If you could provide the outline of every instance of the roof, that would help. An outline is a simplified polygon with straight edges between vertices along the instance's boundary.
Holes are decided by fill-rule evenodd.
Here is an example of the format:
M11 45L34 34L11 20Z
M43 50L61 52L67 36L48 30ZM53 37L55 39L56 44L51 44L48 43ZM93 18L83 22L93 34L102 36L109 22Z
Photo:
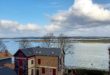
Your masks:
M65 64L66 68L71 69L78 69L76 68L81 69L86 69L95 70L99 70L108 71L109 69L109 62L108 64L109 60L108 49L110 45L110 44L104 43L75 43L71 49L70 47L70 51L74 52L71 54L67 54L65 57Z
M5 58L0 58L0 60L11 59L11 57L7 57Z
M0 67L0 75L17 75L15 71L9 68L4 67Z
M0 59L3 58L8 58L13 56L9 53L4 52L0 52Z
M20 49L24 54L24 55L28 57L29 56L37 55L50 56L60 56L61 52L60 48L43 48L34 47L30 48Z
M8 63L12 63L12 58L2 58L4 59L0 59L0 65L2 65Z

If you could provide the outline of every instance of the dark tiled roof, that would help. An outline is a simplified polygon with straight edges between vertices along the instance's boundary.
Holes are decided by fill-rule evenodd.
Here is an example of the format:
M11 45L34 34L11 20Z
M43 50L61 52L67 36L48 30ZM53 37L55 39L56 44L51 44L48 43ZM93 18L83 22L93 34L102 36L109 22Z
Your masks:
M0 59L0 65L2 65L8 63L12 63L11 59L12 61L12 58L3 58L5 59Z
M27 56L39 55L50 56L60 56L61 52L61 49L59 48L42 48L34 47L32 48L20 49L23 53Z
M0 75L17 75L15 71L9 68L1 67L0 68Z
M0 60L10 59L12 57L7 57L5 58L0 58Z

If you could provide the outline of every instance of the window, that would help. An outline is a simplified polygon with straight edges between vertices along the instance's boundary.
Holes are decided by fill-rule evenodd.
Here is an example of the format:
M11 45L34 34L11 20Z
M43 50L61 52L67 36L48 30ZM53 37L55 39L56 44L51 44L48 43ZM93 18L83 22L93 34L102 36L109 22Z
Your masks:
M31 60L31 64L33 64L33 62L35 61Z
M31 75L35 75L33 73L33 69L31 69Z
M56 69L53 69L53 75L56 75Z
M40 70L36 69L36 75L39 75L39 71Z
M45 74L45 68L42 68L42 74Z
M41 59L38 59L38 64L41 64Z

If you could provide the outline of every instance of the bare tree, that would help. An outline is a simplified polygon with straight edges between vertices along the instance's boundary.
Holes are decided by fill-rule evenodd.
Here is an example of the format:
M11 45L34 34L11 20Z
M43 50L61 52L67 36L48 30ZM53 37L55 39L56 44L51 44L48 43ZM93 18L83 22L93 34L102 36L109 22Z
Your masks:
M50 33L46 34L43 38L43 43L41 44L43 48L44 47L49 48L53 47L53 43L54 39L52 38L54 37L53 33Z
M6 46L2 40L0 40L0 52L4 54L4 56L10 57L11 56L12 56L9 51L8 51Z
M56 37L52 34L54 33L50 33L46 34L43 38L43 41L41 45L42 45L42 47L50 48L55 47L60 48L62 50L63 54L67 53L71 53L67 50L69 50L69 47L70 49L72 45L70 43L68 38L62 34L61 33L58 37L54 38Z
M28 48L32 46L31 42L27 39L23 39L19 41L19 48L23 48L22 49L24 48Z
M70 43L68 38L62 34L60 34L58 38L58 44L57 42L58 46L57 44L58 48L62 48L61 49L63 53L64 54L69 53L71 52L67 50L69 50L69 47L70 49L72 45Z
M65 55L66 54L70 53L72 51L69 51L69 47L70 49L72 45L70 43L69 39L65 36L62 34L61 33L57 39L57 43L58 41L57 46L57 47L61 49L61 59L62 57L61 61L62 65L61 64L62 72L63 74L64 72L64 67Z
M5 52L7 50L6 45L2 42L4 41L0 40L0 52Z

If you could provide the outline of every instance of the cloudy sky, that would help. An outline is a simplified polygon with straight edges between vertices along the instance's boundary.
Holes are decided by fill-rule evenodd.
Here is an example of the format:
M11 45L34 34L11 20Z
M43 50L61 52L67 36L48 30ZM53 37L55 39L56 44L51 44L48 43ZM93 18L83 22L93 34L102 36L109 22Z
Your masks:
M69 36L110 36L110 0L0 0L0 37L9 37L28 36L41 36L46 34L47 33L53 33L56 35L62 33Z

